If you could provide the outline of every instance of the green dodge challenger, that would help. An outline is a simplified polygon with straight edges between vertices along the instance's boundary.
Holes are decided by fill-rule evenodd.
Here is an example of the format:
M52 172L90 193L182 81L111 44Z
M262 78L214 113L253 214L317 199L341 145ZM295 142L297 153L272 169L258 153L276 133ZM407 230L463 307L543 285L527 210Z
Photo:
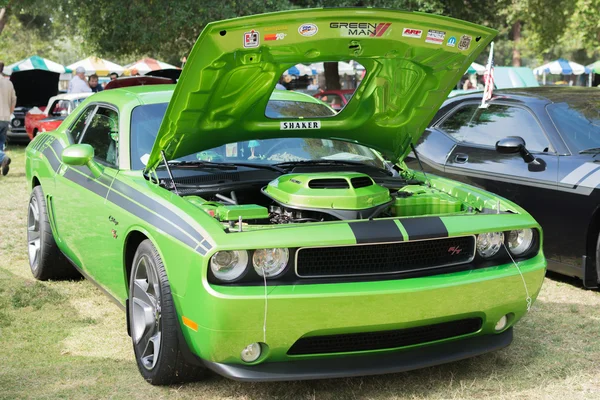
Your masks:
M90 97L54 131L38 135L27 148L26 174L31 191L28 213L28 246L31 271L38 280L55 279L81 274L92 281L125 310L139 372L152 385L195 379L206 369L237 380L258 381L329 378L397 372L448 362L503 348L512 342L512 327L528 310L541 287L546 268L540 227L526 211L509 201L467 185L404 168L403 160L462 74L496 34L491 29L440 16L375 9L316 9L251 16L208 24L195 45L177 85L138 86L101 92ZM340 113L306 94L275 89L282 72L299 63L340 62L354 60L367 70L351 100Z

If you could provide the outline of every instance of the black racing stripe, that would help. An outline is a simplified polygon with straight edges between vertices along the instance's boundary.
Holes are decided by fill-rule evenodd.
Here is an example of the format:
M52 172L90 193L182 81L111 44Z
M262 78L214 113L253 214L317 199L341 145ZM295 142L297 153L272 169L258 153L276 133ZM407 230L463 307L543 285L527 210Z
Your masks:
M113 181L113 178L107 175L102 174L97 178L95 177L89 168L90 167L84 166L71 166L70 168L74 169L87 176L89 179L96 180L110 187Z
M125 184L117 180L116 179L113 183L112 189L116 190L149 209L158 213L179 227L199 242L205 241L205 238L187 222L177 214L173 212L153 199ZM210 250L212 246L209 244L207 245L201 244Z
M181 228L209 251L213 246L205 240L203 236L179 216L161 205L156 201L136 190L124 184L105 175L95 178L87 166L75 166L69 167L76 170L82 174L69 170L64 174L65 178L79 184L97 194L106 197L109 189L97 182L98 181L108 186L121 192L149 209L157 211L160 206L160 213L167 219ZM159 228L193 248L197 248L197 244L181 231L159 217L143 208L119 194L111 190L107 199L112 202L122 207L131 213L137 216ZM59 158L64 148L59 140L53 140L51 146L55 151ZM202 255L208 253L204 248L200 247L195 250ZM53 153L49 149L48 153ZM127 203L127 207L122 205ZM54 139L51 135L50 138Z
M166 221L154 213L141 207L137 204L129 199L116 192L111 190L107 200L122 208L130 213L160 229L169 235L179 240L192 248L196 248L197 244L196 242L183 232L167 221Z
M352 230L356 238L357 244L366 243L396 242L404 240L402 233L394 220L373 220L375 221L353 222L348 224Z
M61 164L60 160L59 160L54 152L49 148L47 148L43 153L47 159L51 166L54 171L57 172Z
M104 198L108 195L109 188L97 182L92 178L83 175L69 168L64 174L64 178L65 178L91 191Z
M61 141L54 138L52 136L48 136L53 139L54 139L50 144L50 148L51 146L54 150L56 154L59 159L62 157L62 151L64 150L64 146L59 142Z
M408 218L399 220L406 230L410 240L428 239L432 238L447 237L448 233L447 228L439 217L420 217L418 218Z

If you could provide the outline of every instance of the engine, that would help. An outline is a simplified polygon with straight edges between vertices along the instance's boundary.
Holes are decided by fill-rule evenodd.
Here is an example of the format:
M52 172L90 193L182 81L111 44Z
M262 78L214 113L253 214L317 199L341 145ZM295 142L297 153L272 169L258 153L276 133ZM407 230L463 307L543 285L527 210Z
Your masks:
M270 198L275 204L269 208L272 223L307 222L311 221L365 219L374 218L389 208L394 200L388 189L378 185L366 174L351 172L337 172L332 174L322 173L288 174L283 175L272 181L262 190L263 194Z

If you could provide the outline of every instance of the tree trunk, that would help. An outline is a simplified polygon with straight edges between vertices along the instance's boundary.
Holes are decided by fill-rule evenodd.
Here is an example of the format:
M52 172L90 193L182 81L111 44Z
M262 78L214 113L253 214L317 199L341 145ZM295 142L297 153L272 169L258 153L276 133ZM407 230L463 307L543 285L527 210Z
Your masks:
M512 65L515 67L521 67L521 56L520 52L519 47L521 36L521 21L516 21L513 25L512 29L513 37L513 44Z
M324 62L324 70L326 89L329 90L337 90L341 89L340 79L338 69L338 62Z
M8 17L8 6L5 7L1 8L0 9L0 34L1 34L6 24Z

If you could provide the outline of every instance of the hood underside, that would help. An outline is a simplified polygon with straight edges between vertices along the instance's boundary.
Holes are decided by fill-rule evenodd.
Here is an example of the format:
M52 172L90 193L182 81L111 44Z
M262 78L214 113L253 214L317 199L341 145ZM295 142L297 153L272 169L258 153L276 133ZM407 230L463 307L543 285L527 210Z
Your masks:
M297 10L245 17L208 24L202 32L190 54L164 118L147 165L149 170L157 166L162 149L169 160L234 142L282 137L299 137L346 140L362 144L380 151L391 159L402 159L422 133L449 93L475 58L492 40L497 31L459 20L427 14L374 9L341 9ZM299 119L271 119L265 116L266 105L281 74L295 64L354 60L366 67L366 73L351 100L339 114L328 117ZM319 121L319 124L295 124L301 129L285 130L283 121Z

